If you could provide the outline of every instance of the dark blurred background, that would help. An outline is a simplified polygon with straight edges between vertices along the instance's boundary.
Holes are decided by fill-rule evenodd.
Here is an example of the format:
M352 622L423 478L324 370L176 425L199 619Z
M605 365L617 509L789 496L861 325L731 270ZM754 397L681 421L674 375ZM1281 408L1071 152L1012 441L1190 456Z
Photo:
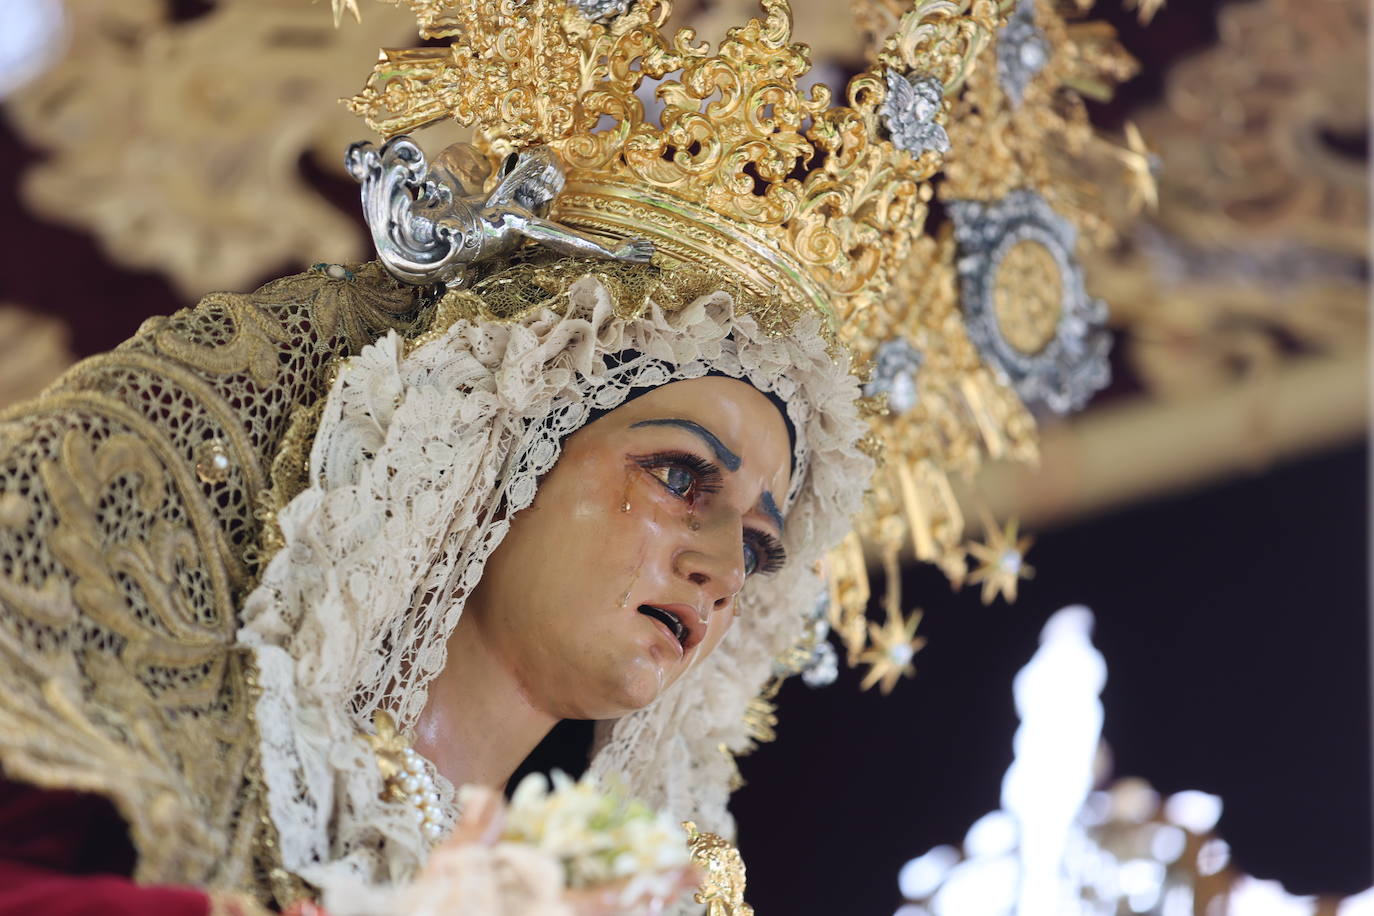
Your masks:
M761 913L891 913L901 900L895 877L904 861L943 843L958 845L974 820L998 807L1002 775L1011 762L1015 714L1010 680L1037 649L1040 628L1051 613L1068 604L1085 603L1097 616L1093 639L1108 665L1104 734L1113 754L1115 775L1143 777L1163 794L1195 788L1221 796L1225 810L1216 831L1230 843L1237 866L1251 875L1280 880L1294 894L1354 893L1371 885L1370 703L1367 598L1367 448L1354 445L1192 493L1152 502L1043 534L1029 555L1038 571L1014 606L983 607L972 589L953 596L938 573L914 567L905 572L904 592L926 611L922 630L930 641L917 658L918 675L886 696L857 692L858 674L846 670L835 685L814 691L795 679L779 695L779 738L740 762L747 785L735 796L741 846L750 874L750 900Z

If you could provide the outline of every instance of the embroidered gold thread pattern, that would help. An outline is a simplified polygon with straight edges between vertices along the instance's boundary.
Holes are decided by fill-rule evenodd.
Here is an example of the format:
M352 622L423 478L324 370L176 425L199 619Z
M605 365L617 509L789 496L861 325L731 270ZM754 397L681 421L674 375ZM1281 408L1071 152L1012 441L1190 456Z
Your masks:
M421 331L433 310L368 264L339 280L316 270L275 282L250 295L208 297L199 308L150 321L121 349L77 364L42 397L0 413L0 608L0 762L10 778L107 795L127 822L138 855L137 880L233 889L265 905L283 906L310 896L307 888L281 868L257 760L252 673L244 656L231 650L239 597L250 583L245 557L258 542L256 510L269 487L288 490L287 473L266 463L282 444L307 447L313 431L295 419L302 405L319 401L330 362L356 351L386 328ZM223 904L253 914L247 903L230 897ZM216 455L226 460L206 475L205 459Z

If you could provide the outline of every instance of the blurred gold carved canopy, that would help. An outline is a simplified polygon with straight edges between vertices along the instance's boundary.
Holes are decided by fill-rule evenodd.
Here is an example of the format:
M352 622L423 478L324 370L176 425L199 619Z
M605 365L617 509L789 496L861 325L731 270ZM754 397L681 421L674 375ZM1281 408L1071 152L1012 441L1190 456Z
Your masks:
M1042 429L1043 473L1001 467L985 482L995 507L1041 525L1262 467L1278 459L1349 442L1367 431L1369 302L1368 79L1369 6L1362 0L1258 0L1221 6L1216 46L1187 56L1167 72L1163 100L1133 115L1159 170L1159 208L1124 230L1121 244L1088 256L1087 265L1091 288L1110 302L1118 346L1140 389L1091 409L1073 422Z
M323 199L303 178L301 164L307 156L325 172L342 173L342 150L359 135L359 125L336 101L353 90L358 75L375 56L378 43L414 40L414 21L402 10L379 6L365 28L349 21L336 30L319 8L301 0L238 0L217 4L196 18L177 22L164 0L64 0L68 28L67 51L55 66L4 100L12 125L47 157L21 178L23 198L36 216L92 233L114 262L165 274L188 302L211 290L247 288L273 271L287 271L322 260L355 261L367 255L356 219Z

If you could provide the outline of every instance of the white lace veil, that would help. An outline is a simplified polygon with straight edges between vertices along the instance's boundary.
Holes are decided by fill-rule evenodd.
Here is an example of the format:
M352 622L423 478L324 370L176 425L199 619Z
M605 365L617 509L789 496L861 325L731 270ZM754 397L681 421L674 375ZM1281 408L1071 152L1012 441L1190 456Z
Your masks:
M611 285L587 274L543 307L509 323L460 320L409 350L393 332L344 364L330 390L310 457L309 485L277 515L285 543L246 602L241 641L253 649L261 695L255 708L270 809L285 866L316 885L403 881L423 863L428 848L405 805L381 801L381 775L364 736L375 708L389 709L406 730L423 709L426 684L445 664L445 644L487 559L509 528L505 518L531 503L539 477L556 462L563 438L587 422L591 410L616 408L633 390L718 372L744 379L784 401L797 434L797 468L786 504L788 567L776 576L752 578L741 595L741 615L718 649L645 710L598 726L592 770L622 775L635 795L705 829L732 836L734 827L726 807L733 764L725 752L749 746L744 710L769 678L775 658L795 642L821 585L813 568L824 551L844 535L860 500L872 463L855 447L865 429L856 412L857 382L819 334L819 317L804 313L786 333L766 333L752 314L739 314L728 291L712 292L671 311L650 300L630 318ZM605 357L628 351L639 354L623 364ZM452 789L440 781L450 818Z

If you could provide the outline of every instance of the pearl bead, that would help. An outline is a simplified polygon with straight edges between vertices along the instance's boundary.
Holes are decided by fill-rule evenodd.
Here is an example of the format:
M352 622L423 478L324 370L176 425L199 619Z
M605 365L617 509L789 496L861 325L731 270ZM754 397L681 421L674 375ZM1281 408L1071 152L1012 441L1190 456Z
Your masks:
M393 791L398 790L426 840L433 842L441 836L444 810L437 787L424 758L410 748L403 748L398 751L400 770L387 779Z
M229 455L223 443L218 440L209 440L197 448L195 470L202 482L209 484L221 483L228 478L232 465Z

